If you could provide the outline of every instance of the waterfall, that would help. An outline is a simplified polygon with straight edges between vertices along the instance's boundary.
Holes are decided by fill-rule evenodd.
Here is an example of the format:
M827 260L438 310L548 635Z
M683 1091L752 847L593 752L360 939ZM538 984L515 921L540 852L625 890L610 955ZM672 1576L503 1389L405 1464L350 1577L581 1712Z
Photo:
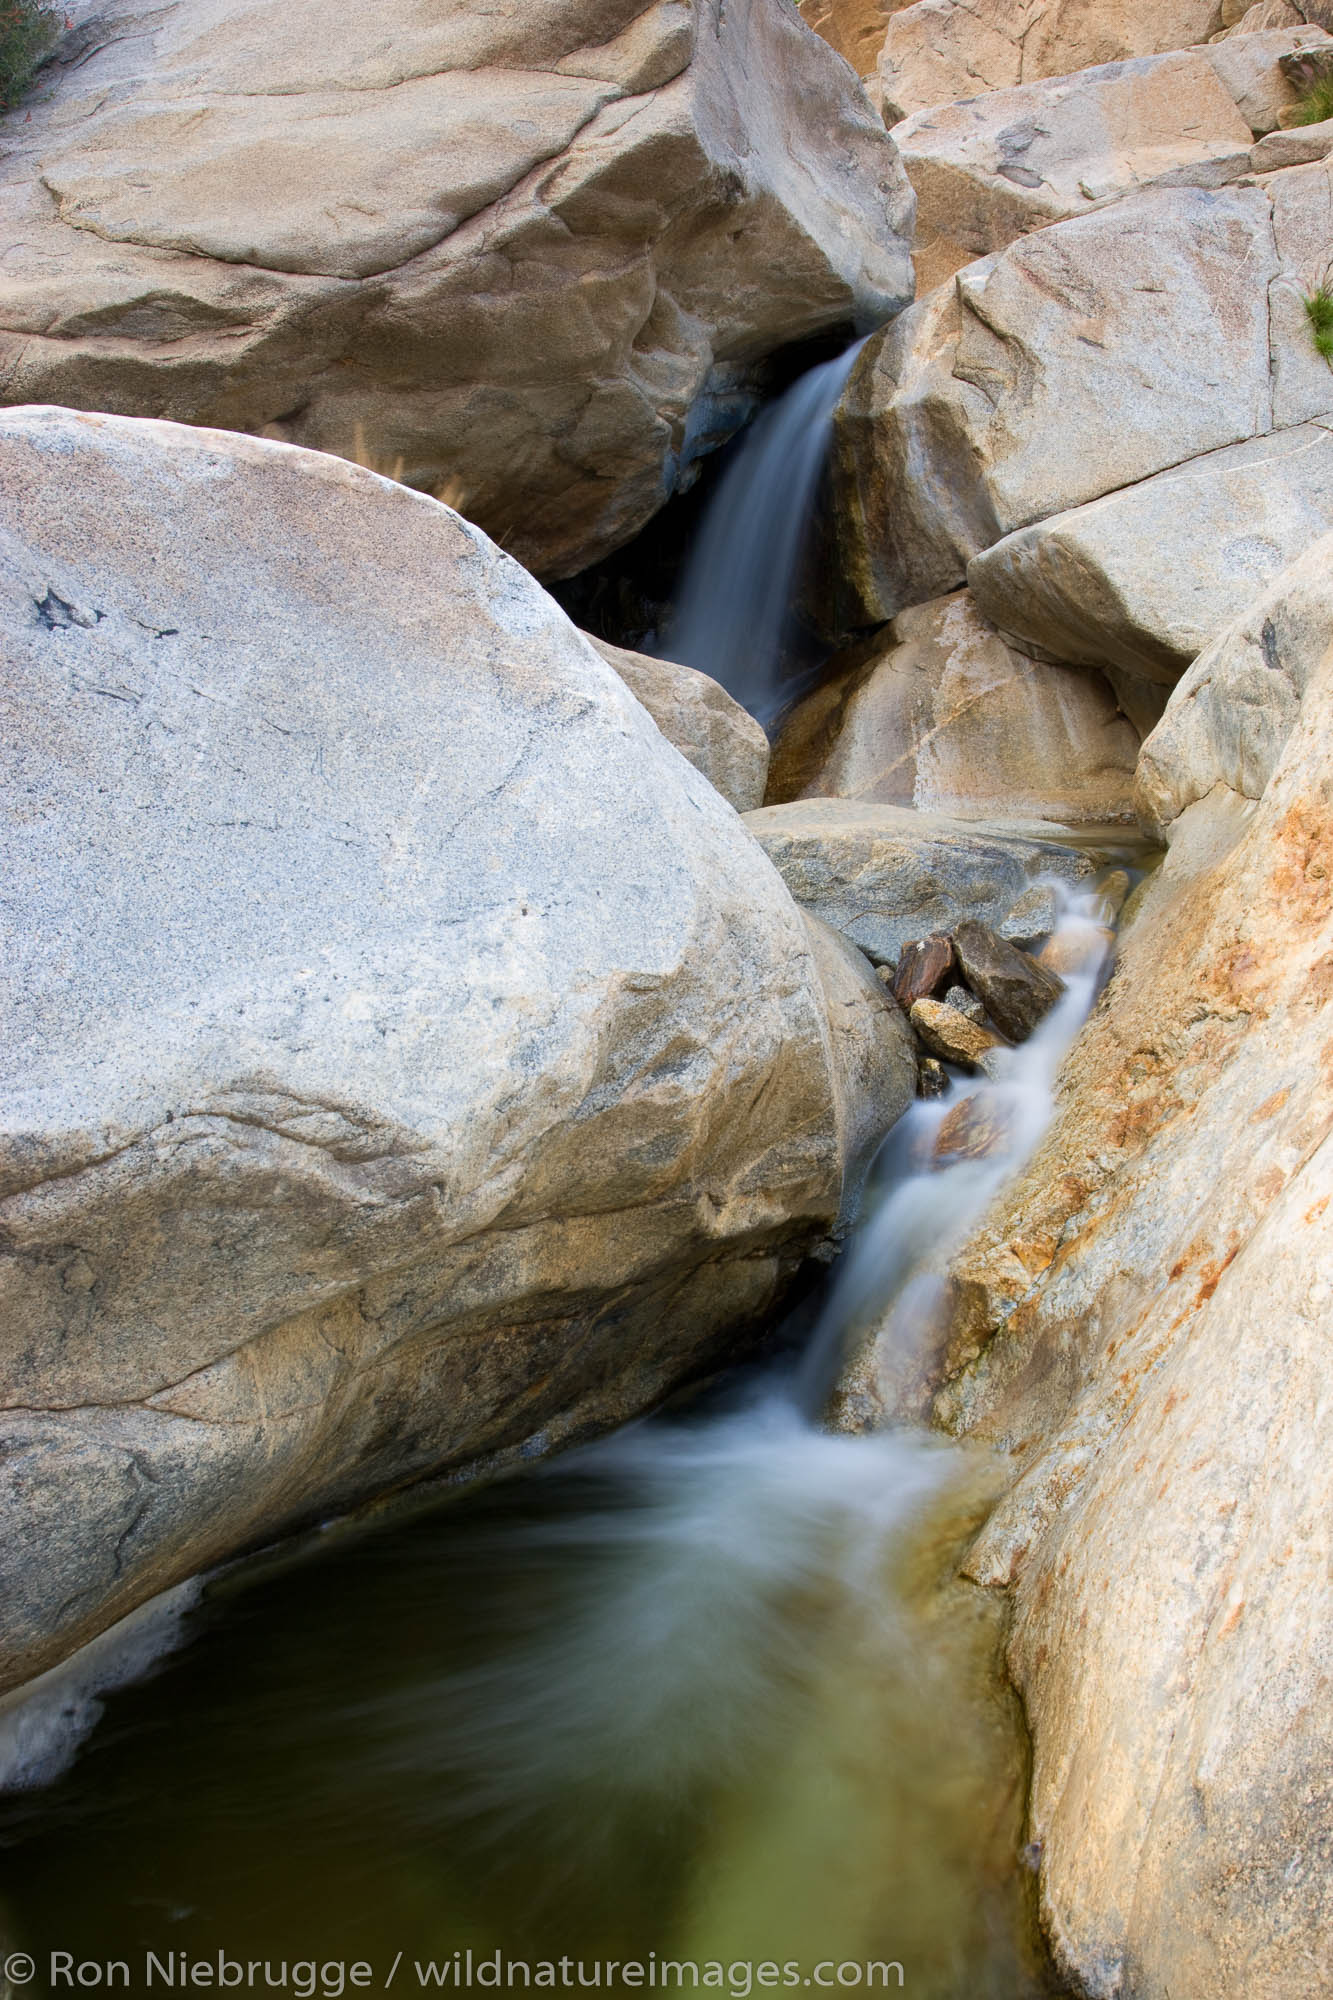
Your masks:
M693 667L715 678L767 728L776 720L783 704L783 656L818 482L826 460L835 409L863 345L862 340L833 360L811 369L757 419L742 442L708 507L686 566L677 602L660 655Z
M839 1265L830 1297L802 1358L792 1389L798 1405L813 1415L823 1408L838 1376L852 1336L878 1320L885 1329L880 1338L901 1352L921 1339L933 1321L943 1261L961 1246L993 1200L1031 1157L1050 1119L1056 1073L1095 999L1106 957L1101 905L1096 894L1047 877L1059 911L1057 941L1080 968L1065 975L1065 992L1027 1041L1007 1055L1008 1068L998 1081L953 1084L946 1095L912 1105L887 1140L879 1177L882 1191L871 1203ZM937 1161L934 1148L942 1126L966 1098L991 1137L984 1157Z

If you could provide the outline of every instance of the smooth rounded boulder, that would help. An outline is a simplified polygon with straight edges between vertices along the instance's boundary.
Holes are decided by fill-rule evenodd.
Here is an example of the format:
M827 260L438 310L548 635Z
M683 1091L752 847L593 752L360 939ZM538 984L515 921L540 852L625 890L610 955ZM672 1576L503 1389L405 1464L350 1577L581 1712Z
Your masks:
M736 1345L803 1257L826 1249L866 1152L911 1098L914 1072L907 1026L873 979L832 962L744 826L529 575L447 507L343 461L266 441L151 422L28 408L0 417L0 603L9 665L4 691L5 929L0 1050L0 1582L6 1606L0 1689L41 1669L155 1592L242 1547L429 1474L504 1463L629 1416Z

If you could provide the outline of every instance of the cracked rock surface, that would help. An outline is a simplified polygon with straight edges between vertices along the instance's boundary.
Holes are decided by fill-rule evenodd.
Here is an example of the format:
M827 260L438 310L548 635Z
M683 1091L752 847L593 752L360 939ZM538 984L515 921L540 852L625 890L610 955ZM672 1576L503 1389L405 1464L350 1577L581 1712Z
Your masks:
M5 1605L0 1688L26 1679L156 1591L255 1541L425 1475L534 1452L636 1413L684 1375L733 1348L802 1256L825 1247L865 1155L911 1099L916 1073L907 1026L859 956L809 927L745 827L533 580L448 508L342 461L266 441L134 420L28 409L0 416L6 931L0 1074L0 1589Z
M1000 1445L1016 1478L968 1560L976 1580L1012 1585L1016 1615L1009 1659L1034 1731L1031 1837L1040 1844L1043 1915L1062 1967L1089 1996L1226 1993L1305 2000L1332 1920L1329 1681L1333 1668L1329 1535L1333 1505L1327 1444L1330 1206L1333 1202L1333 909L1327 740L1333 717L1333 660L1325 650L1257 805L1220 783L1174 820L1169 858L1121 941L1119 968L1064 1074L1056 1120L1031 1165L954 1266L955 1320L936 1413L950 1428Z

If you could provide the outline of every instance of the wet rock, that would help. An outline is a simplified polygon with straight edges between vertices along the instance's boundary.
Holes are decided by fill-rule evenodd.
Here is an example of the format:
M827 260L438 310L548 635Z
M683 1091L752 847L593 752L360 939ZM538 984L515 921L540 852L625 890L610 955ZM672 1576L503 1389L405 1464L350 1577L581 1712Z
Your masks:
M908 1012L918 1000L934 997L954 970L954 953L951 941L946 935L935 934L924 939L908 941L903 947L892 981L892 991L899 1004Z
M1107 923L1114 923L1121 913L1131 889L1130 875L1123 869L1114 869L1108 873L1097 882L1097 901Z
M630 538L752 404L761 358L823 332L876 322L911 297L911 193L894 148L851 73L787 6L770 0L594 0L534 6L527 0L386 1L361 9L297 0L272 7L99 0L94 41L48 66L21 119L7 118L0 170L0 371L5 401L73 405L253 431L357 458L454 502L542 577L568 576ZM828 155L831 174L803 164Z
M805 1254L828 1254L864 1161L916 1089L912 1032L855 952L807 923L742 823L533 580L449 508L336 458L224 432L41 409L0 412L0 611L11 922L24 947L2 967L0 1202L6 1333L0 1360L0 1689L38 1671L157 1592L240 1549L429 1474L506 1463L641 1412L687 1373L734 1351Z
M924 1099L930 1099L943 1095L949 1087L949 1077L943 1065L935 1057L925 1056L920 1059L918 1067L918 1096Z
M1090 820L1103 823L1127 816L1139 736L1101 675L1036 661L1008 643L977 610L968 592L961 592L900 613L887 628L832 659L817 686L784 721L770 767L769 804L806 797L837 797L912 806L965 819L1029 817L1067 824Z
M712 678L684 665L651 657L589 637L589 641L621 677L667 738L739 812L748 812L763 804L771 748L762 726Z
M1308 424L1196 459L1155 478L1013 534L973 560L968 573L974 597L990 618L1023 640L1073 661L1117 667L1146 680L1172 686L1207 645L1291 562L1333 528L1333 436L1324 425ZM1333 375L1326 391L1333 402Z
M1214 639L1178 684L1159 724L1143 745L1136 780L1136 799L1141 826L1152 838L1163 839L1182 812L1220 786L1249 801L1262 798L1296 724L1307 687L1320 669L1333 638L1333 532L1315 542Z
M832 477L849 601L867 626L962 586L970 560L1016 530L1146 479L1182 461L1267 433L1274 424L1268 287L1281 271L1270 193L1254 185L1215 190L1150 190L1036 232L967 268L910 309L870 342L854 368L836 414ZM978 608L1008 633L1023 633L977 594ZM1057 659L1087 658L1087 647L1071 652L1044 646ZM1297 333L1284 325L1274 339L1294 343Z
M960 1161L985 1159L1004 1152L1013 1142L1015 1117L1012 1106L989 1090L981 1089L964 1097L944 1115L935 1137L933 1155L936 1164L942 1168Z
M974 1069L983 1067L986 1059L1005 1045L1001 1037L966 1014L941 1001L925 999L915 1002L910 1011L910 1021L929 1051L942 1060Z
M1068 927L1046 941L1036 955L1037 963L1051 973L1063 980L1099 967L1115 949L1116 932L1108 926L1088 923Z
M973 1022L985 1022L985 1009L981 1001L967 987L956 985L949 988L944 995L945 1004L957 1011Z
M978 920L966 920L952 931L956 955L970 989L983 1001L988 1014L1000 1030L1014 1042L1026 1039L1065 990L1061 979Z
M997 929L1000 937L1021 947L1033 946L1046 938L1055 930L1058 920L1058 903L1055 890L1048 884L1036 884L1022 896Z
M979 828L934 814L830 799L808 799L746 815L745 822L779 870L797 901L846 934L877 964L896 962L906 942L936 932L951 932L964 915L998 923L1035 878L1050 871L1070 883L1089 880L1096 870L1087 855L1023 829Z
M1031 231L1089 211L1096 203L1158 185L1218 187L1247 173L1254 132L1207 51L1190 50L1108 65L930 107L896 125L894 135L918 200L916 256L919 291L938 284L972 260L1003 249ZM1285 102L1291 96L1273 50L1267 61L1274 96Z

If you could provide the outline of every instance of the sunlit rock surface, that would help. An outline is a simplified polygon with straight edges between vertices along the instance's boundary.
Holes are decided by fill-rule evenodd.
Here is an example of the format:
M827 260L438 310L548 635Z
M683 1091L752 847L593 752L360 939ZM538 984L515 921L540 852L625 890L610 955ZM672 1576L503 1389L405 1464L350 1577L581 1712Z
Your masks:
M1254 718L1267 749L1244 770L1219 757L1216 784L1172 821L1170 855L1125 932L1113 981L1064 1069L1056 1120L1027 1174L1000 1202L955 1267L950 1377L935 1407L948 1427L994 1443L1010 1456L1016 1482L971 1553L968 1573L1015 1590L1011 1661L1034 1736L1031 1836L1040 1851L1043 1910L1058 1960L1089 1995L1299 2000L1319 1990L1333 1908L1330 1681L1333 1676L1332 1489L1328 1448L1333 1021L1333 662L1325 647L1282 746L1264 708ZM1189 799L1208 722L1200 683L1176 691L1155 753L1156 787ZM1211 666L1238 701L1226 729L1242 729L1263 626L1218 648ZM1283 703L1299 692L1280 615L1270 606Z
M1139 739L1101 675L1032 659L1010 646L962 592L900 614L889 626L831 661L820 683L787 718L775 747L768 793L770 803L825 796L906 806L970 821L1014 815L1058 823L1127 819Z
M1088 212L1097 203L1153 185L1220 186L1248 172L1253 131L1205 50L1192 50L1115 64L921 110L895 128L894 136L919 201L914 249L920 290L930 289L962 266L1052 222ZM1276 49L1268 59L1272 74L1280 80Z
M1181 49L1205 41L1223 25L1224 0L920 0L891 19L877 66L876 90L890 124L922 108L1128 58Z
M1134 195L1027 235L1003 251L967 266L869 342L850 378L836 417L833 487L850 622L874 623L957 587L967 575L987 616L1021 633L979 589L972 560L1006 536L1107 495L1133 506L1129 488L1187 462L1324 417L1333 409L1333 375L1313 346L1304 301L1333 254L1330 163L1321 159L1218 190L1160 189ZM1116 657L1097 646L1098 612L1082 650L1055 656L1102 661ZM1277 552L1269 577L1299 551L1288 543Z
M259 440L124 419L30 409L0 419L7 924L0 1068L0 1223L3 1227L2 1686L44 1666L152 1593L242 1546L425 1473L546 1446L636 1413L682 1375L731 1349L802 1255L823 1248L867 1151L910 1098L915 1073L906 1023L863 965L816 939L736 813L665 739L615 674L528 575L449 509L342 461Z
M1154 838L1165 839L1182 812L1220 786L1245 799L1261 799L1295 725L1307 687L1320 668L1333 636L1333 537L1332 533L1313 545L1202 652L1179 684L1160 723L1143 746L1136 777L1136 803L1141 823Z
M868 345L848 383L836 419L835 486L851 589L870 623L960 586L970 558L1016 528L1273 427L1268 286L1279 272L1270 199L1260 187L1181 189L1140 194L1026 236L1007 250L973 264L911 308Z
M852 76L783 0L519 0L425 8L410 0L331 12L326 1L109 0L74 27L28 103L0 119L0 396L259 431L360 458L450 499L543 576L568 575L630 537L663 502L697 454L735 429L753 392L756 364L775 349L836 328L874 324L910 297L911 196L894 148Z
M972 593L987 615L1010 633L1065 660L1120 669L1141 680L1171 686L1214 637L1299 556L1333 529L1333 416L1322 423L1301 425L1188 461L1184 465L1008 536L971 562L968 572ZM1324 393L1333 396L1333 373Z

